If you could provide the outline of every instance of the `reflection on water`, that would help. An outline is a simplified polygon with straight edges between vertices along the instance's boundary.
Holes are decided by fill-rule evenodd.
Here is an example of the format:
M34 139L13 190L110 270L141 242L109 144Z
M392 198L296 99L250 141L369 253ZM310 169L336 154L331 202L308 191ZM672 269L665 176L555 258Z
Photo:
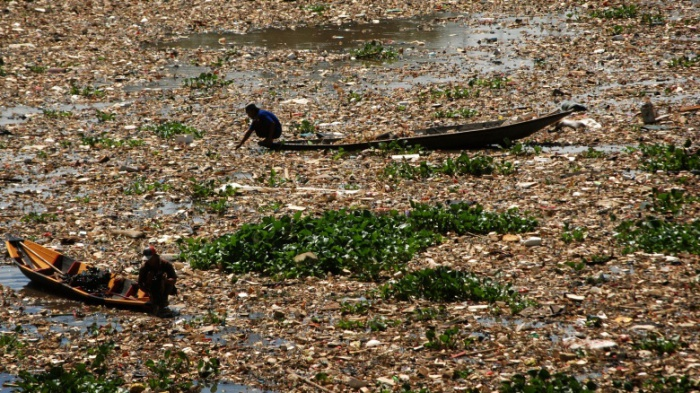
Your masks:
M272 50L282 49L324 51L333 52L359 48L363 43L376 40L389 45L404 47L417 47L427 50L445 50L479 45L485 43L497 43L516 40L525 35L529 37L570 34L564 16L551 15L528 18L503 18L490 21L495 23L484 24L478 23L479 18L474 18L458 15L441 14L433 16L427 16L404 19L389 19L370 24L351 23L340 25L315 26L286 29L271 28L252 31L245 34L229 33L205 33L192 35L172 42L162 42L155 45L158 49L175 48L195 49L200 47L219 48L227 46L247 46L262 47Z
M16 381L17 377L9 374L4 373L0 373L0 393L9 393L15 391L19 391L15 388L11 386L12 385L17 382Z

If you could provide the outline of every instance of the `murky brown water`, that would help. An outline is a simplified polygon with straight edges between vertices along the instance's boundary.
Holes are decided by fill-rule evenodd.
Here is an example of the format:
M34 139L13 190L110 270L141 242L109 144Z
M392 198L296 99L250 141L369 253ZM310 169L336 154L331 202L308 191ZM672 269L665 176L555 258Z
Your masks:
M158 49L175 48L195 49L200 47L219 48L248 46L263 47L272 50L287 49L337 52L355 49L372 40L377 40L389 46L421 48L427 50L444 50L478 45L489 42L494 43L519 40L523 36L564 35L569 34L566 24L566 17L562 15L527 17L513 17L494 19L455 14L438 14L433 16L404 19L388 19L369 24L352 23L340 25L331 25L316 27L299 27L292 29L283 29L271 28L240 34L228 32L198 34L177 39L172 42L162 42L154 44Z

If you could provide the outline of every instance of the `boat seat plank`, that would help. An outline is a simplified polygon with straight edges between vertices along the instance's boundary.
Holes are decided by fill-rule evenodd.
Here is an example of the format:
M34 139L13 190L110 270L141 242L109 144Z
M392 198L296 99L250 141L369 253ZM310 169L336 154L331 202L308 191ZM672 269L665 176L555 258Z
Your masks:
M76 275L79 274L84 271L88 268L83 264L79 262L75 262L74 261L66 272L66 274L72 275Z

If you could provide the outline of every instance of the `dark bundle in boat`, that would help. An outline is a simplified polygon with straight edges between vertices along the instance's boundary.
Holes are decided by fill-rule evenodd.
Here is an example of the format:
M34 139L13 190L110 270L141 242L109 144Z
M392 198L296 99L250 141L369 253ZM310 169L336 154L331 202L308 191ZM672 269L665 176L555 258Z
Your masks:
M89 293L96 294L101 294L105 293L109 290L108 286L111 278L111 274L104 270L99 269L91 265L90 267L76 275L70 277L68 281L69 285L73 287L78 287Z

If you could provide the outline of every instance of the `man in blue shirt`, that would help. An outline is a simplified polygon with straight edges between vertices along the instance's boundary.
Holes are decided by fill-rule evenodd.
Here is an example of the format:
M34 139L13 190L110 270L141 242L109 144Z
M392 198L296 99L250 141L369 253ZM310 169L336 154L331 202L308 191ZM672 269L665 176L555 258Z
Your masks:
M268 111L260 109L254 104L248 104L245 109L247 114L252 120L250 125L241 142L237 145L235 149L240 148L248 139L254 130L258 137L265 139L258 143L260 145L268 147L272 144L273 140L279 138L282 132L282 127L280 122L274 114Z

